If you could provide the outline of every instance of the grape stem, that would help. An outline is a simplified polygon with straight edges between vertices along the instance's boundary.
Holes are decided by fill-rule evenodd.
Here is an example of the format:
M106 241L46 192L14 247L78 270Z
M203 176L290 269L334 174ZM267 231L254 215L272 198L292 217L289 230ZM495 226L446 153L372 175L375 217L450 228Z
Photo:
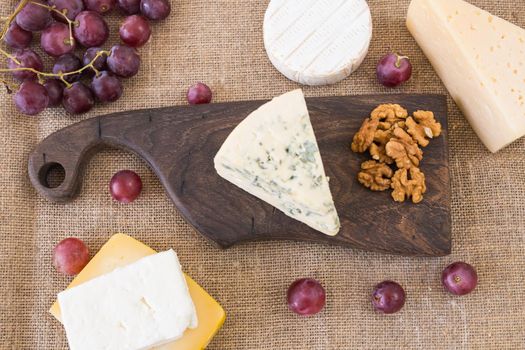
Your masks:
M396 58L395 66L396 68L400 68L401 66L401 60L405 59L409 59L409 57L408 56L404 56L397 54L396 53L397 60Z
M30 0L21 0L20 2L15 9L13 13L8 16L3 18L4 20L5 18L5 23L0 33L0 40L4 39L8 31L11 24L15 18L18 14L29 1ZM7 57L7 58L12 60L17 64L19 65L21 63L16 58L4 50L0 48L0 53Z
M67 21L69 30L69 42L65 43L72 46L74 42L73 33L73 25L78 25L78 22L70 20L67 16L67 9L64 9L64 12L60 11L55 7L57 6L51 6L36 2L32 1L30 2L33 4L47 9L51 12L54 12L58 14L64 18Z
M2 39L3 40L5 36L8 31L11 24L15 18L18 14L24 7L29 1L30 0L21 0L20 2L15 9L13 13L6 17L1 18L6 21L2 29L0 39Z
M15 57L10 54L2 49L1 47L0 49L0 53L7 57L7 58L12 60L18 65L20 65L20 61Z
M108 51L102 50L97 52L95 56L90 63L79 69L74 71L69 72L49 73L41 72L33 68L27 67L21 67L9 69L0 68L0 72L29 71L35 73L38 77L39 81L42 81L44 77L48 77L57 78L61 80L68 88L72 86L65 78L72 75L80 74L88 69L92 69L98 76L100 72L95 68L94 64L97 59L104 55L108 55L111 53Z
M0 83L4 85L7 90L8 93L12 93L14 91L18 89L18 85L16 85L7 81L3 79L0 79Z

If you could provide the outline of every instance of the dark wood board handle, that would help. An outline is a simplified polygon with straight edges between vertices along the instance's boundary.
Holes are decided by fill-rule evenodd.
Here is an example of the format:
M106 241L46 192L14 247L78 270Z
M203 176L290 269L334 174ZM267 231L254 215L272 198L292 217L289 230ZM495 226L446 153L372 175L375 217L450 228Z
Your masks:
M213 158L226 137L237 124L266 101L251 101L131 111L92 118L67 127L49 136L36 147L29 159L29 175L32 183L41 195L55 202L68 202L76 196L81 186L83 168L92 155L103 147L112 146L132 152L144 159L156 174L181 214L196 230L222 247L228 247L239 242L274 239L313 241L404 255L439 256L448 254L451 248L450 183L447 138L447 114L446 97L438 95L375 95L365 96L307 98L309 111L342 225L340 233L335 238L324 235L288 217L276 209L219 177L213 168ZM356 180L357 169L368 156L354 154L348 149L351 138L374 107L384 103L399 103L412 112L419 109L432 110L443 125L444 133L424 149L424 158L421 168L426 173L428 191L423 202L417 205L410 203L394 203L389 192L375 193L362 187ZM64 181L57 187L51 189L46 180L49 170L56 166L62 166L65 171Z

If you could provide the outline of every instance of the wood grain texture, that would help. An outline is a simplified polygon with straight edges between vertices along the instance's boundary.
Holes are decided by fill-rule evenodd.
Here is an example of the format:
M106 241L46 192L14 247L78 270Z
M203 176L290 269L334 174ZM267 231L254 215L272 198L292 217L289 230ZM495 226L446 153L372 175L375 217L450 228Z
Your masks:
M236 125L265 101L252 101L132 111L97 117L78 123L52 134L38 145L29 158L29 174L31 181L40 194L53 201L66 202L74 198L80 188L83 167L94 153L102 147L111 146L133 152L146 161L158 177L181 214L196 230L223 248L240 242L272 239L313 241L404 255L439 256L450 254L451 244L450 185L447 134L446 97L437 95L376 95L314 98L306 100L342 226L338 236L330 237L288 217L280 211L217 176L213 164L213 158L223 142ZM389 191L380 193L372 192L361 186L355 178L361 163L368 155L356 155L350 151L349 144L354 134L374 107L383 103L399 103L412 112L419 109L432 110L443 126L444 133L424 149L424 157L421 168L426 175L428 191L423 202L417 205L410 203L396 203L391 199ZM50 168L59 163L65 170L65 180L56 188L47 187L46 176Z

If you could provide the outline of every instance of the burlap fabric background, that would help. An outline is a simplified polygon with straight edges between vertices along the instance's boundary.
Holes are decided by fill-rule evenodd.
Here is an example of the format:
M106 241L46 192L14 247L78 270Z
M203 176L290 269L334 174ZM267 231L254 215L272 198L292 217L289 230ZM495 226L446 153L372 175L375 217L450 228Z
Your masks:
M219 349L525 349L525 139L494 155L487 153L450 98L449 111L453 213L453 254L447 257L434 259L397 257L308 243L272 242L242 245L222 252L209 244L182 220L152 173L138 157L115 150L99 153L90 163L80 197L68 205L51 204L37 195L30 184L26 172L26 158L35 144L54 131L84 118L121 110L184 104L184 92L191 82L202 80L212 86L217 101L270 98L299 86L282 77L271 65L264 52L261 27L267 0L173 0L173 14L168 20L154 25L153 39L141 51L143 61L141 74L125 83L125 94L119 102L95 108L91 113L81 117L66 116L61 109L51 110L36 118L19 115L4 92L0 109L0 276L0 348L5 349L63 349L67 347L62 326L46 312L57 294L70 280L55 272L51 263L51 250L59 240L72 235L83 238L94 253L115 232L127 233L158 249L172 247L178 252L185 270L223 304L228 316L226 323L209 348ZM318 88L302 87L308 96L344 94L390 93L375 82L375 64L382 54L392 49L401 51L411 57L416 70L412 80L398 91L410 93L447 93L404 25L408 0L370 0L375 28L369 56L357 72L340 84ZM285 291L294 278L311 276L322 281L328 293L327 307L319 316L300 319L286 309ZM457 259L469 261L478 268L480 283L473 295L457 298L443 292L439 279L442 267ZM373 312L369 300L373 285L386 278L400 281L409 296L404 311L392 316L382 316ZM119 205L112 201L107 191L108 182L113 173L124 168L134 169L143 177L144 189L142 196L132 205ZM525 28L525 4L521 1L473 0L476 4ZM0 3L0 13L4 16L15 2Z

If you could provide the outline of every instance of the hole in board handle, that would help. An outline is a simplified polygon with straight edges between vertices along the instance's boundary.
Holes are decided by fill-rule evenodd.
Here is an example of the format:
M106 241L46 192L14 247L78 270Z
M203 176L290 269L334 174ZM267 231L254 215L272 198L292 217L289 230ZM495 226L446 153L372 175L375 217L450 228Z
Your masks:
M50 162L52 163L47 163L40 169L39 174L39 181L44 187L52 189L60 186L64 182L65 178L65 171L64 167L60 164L55 162Z

